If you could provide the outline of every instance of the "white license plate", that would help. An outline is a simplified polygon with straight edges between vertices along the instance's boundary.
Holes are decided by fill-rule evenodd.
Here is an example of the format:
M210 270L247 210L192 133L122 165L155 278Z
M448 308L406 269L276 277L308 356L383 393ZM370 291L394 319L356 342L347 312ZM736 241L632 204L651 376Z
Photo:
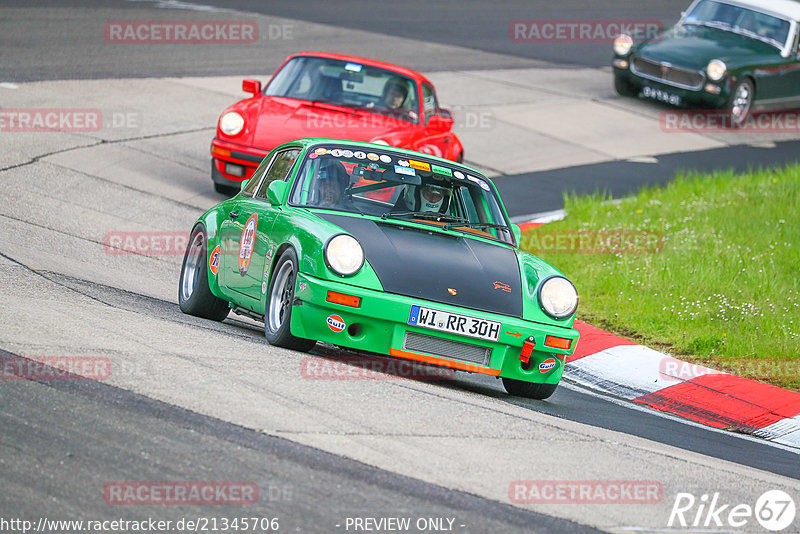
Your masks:
M644 97L674 105L679 106L681 102L681 97L663 90L646 86L644 86L641 93Z
M501 323L496 321L491 321L470 316L433 309L416 305L412 305L408 321L409 325L421 327L496 342L499 338Z

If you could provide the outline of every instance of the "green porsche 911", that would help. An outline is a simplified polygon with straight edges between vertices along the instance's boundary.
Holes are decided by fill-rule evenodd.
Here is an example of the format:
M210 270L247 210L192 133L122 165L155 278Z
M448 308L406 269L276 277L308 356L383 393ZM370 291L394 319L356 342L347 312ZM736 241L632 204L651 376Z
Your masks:
M183 312L221 322L230 310L264 321L266 339L273 345L304 351L310 350L317 341L501 378L508 393L541 399L551 396L561 379L566 356L575 351L579 333L572 327L578 302L576 287L555 268L518 247L521 229L511 223L492 182L475 170L458 163L416 152L375 144L328 139L302 139L278 146L266 157L238 195L215 206L202 215L192 229L180 276L178 301Z

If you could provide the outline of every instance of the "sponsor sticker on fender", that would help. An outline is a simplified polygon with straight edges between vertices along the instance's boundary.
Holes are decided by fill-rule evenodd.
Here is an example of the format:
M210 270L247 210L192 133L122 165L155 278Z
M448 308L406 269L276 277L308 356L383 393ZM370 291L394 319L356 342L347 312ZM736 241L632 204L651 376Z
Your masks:
M239 251L239 272L241 276L245 276L248 271L254 246L256 230L257 226L258 214L254 213L247 221L242 232Z
M338 333L342 332L345 328L346 324L342 317L336 314L328 316L326 321L328 326L333 332Z
M539 364L539 373L546 373L552 370L556 365L556 360L553 358L548 358Z
M220 257L220 245L217 245L213 250L210 256L209 261L209 268L211 272L215 275L218 273Z

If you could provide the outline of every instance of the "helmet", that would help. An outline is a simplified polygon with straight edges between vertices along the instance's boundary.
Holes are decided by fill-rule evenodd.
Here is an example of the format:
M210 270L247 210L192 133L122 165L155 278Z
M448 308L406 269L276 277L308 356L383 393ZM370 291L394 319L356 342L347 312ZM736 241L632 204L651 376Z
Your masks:
M406 186L404 201L411 211L430 212L442 212L447 208L450 192L448 188L432 184L426 184L418 186Z
M342 164L334 159L322 159L321 160L317 175L318 181L333 180L337 181L340 188L344 189L349 183L349 176Z
M397 77L393 77L388 80L385 84L383 90L383 98L385 102L389 95L393 92L397 92L401 94L404 102L408 94L408 86L406 82L401 78Z

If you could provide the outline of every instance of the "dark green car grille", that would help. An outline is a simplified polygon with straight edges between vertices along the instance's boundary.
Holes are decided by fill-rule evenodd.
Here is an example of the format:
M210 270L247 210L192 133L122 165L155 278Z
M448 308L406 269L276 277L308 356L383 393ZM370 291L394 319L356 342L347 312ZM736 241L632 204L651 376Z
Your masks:
M426 353L431 355L488 366L493 349L472 344L449 340L432 336L411 332L406 332L404 342L404 349L409 351Z
M675 67L667 63L663 63L636 56L633 61L632 68L633 73L645 78L654 80L666 84L682 88L694 90L700 89L704 81L704 76L702 72Z

